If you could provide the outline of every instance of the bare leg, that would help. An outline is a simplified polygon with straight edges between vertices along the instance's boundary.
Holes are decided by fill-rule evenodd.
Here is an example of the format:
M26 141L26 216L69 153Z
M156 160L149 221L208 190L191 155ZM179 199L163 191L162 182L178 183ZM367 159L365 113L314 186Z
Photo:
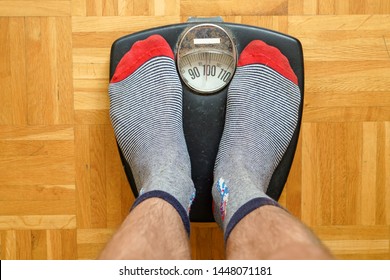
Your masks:
M146 200L133 209L126 219L102 252L99 259L190 259L190 249L188 237L181 218L177 212L170 204L159 198L151 198Z
M294 217L281 208L272 206L263 206L250 213L240 221L232 231L227 241L227 246L226 250L228 259L333 259L330 253L307 227Z

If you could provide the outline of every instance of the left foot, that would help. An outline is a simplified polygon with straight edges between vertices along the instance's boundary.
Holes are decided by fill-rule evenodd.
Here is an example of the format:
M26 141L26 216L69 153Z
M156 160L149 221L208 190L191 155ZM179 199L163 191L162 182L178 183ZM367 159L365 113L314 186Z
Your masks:
M160 35L153 35L145 40L136 42L131 49L122 59L119 63L109 86L110 106L110 116L117 140L120 148L131 168L140 196L134 204L137 205L147 198L154 197L162 198L174 206L182 218L187 230L189 230L188 211L194 197L195 191L191 177L190 161L183 132L182 113L182 89L176 69L172 50L166 41Z

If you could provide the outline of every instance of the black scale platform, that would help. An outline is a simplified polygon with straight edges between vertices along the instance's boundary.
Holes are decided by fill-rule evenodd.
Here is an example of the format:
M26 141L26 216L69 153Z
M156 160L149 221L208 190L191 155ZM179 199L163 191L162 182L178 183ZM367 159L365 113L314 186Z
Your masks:
M194 94L183 82L183 115L185 136L191 160L192 176L196 189L196 198L191 208L190 217L191 222L213 222L212 205L211 188L213 183L213 168L224 124L227 87L218 93L207 95ZM217 24L231 32L236 45L238 55L249 42L255 39L259 39L270 45L277 47L289 60L294 71L297 76L302 97L299 115L299 122L287 151L272 177L267 193L271 197L278 200L282 192L289 173L295 152L299 134L302 112L304 85L304 78L303 55L301 44L297 39L277 32L252 26L222 22L211 21L210 23ZM146 30L125 36L115 41L111 47L110 80L120 60L136 41L145 39L154 34L159 34L165 38L175 52L179 38L183 31L190 27L200 23L199 21L170 25ZM131 170L120 151L123 165L134 195L138 196ZM210 22L206 20L201 22L205 23Z

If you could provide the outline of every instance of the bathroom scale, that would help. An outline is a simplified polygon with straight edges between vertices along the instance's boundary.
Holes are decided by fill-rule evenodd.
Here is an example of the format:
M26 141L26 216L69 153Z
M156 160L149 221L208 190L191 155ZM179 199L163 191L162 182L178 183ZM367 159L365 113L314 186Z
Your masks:
M110 80L114 74L118 63L136 41L143 40L154 34L158 34L165 38L171 47L175 55L175 59L183 90L183 123L186 142L191 162L192 177L196 190L196 196L190 210L190 222L213 222L211 187L213 183L213 169L224 125L227 91L230 82L234 75L238 57L247 44L253 40L259 39L279 49L288 59L293 70L297 77L301 95L298 124L285 154L274 172L267 190L267 194L274 199L278 200L282 192L290 170L296 149L299 134L302 115L304 86L304 70L302 46L298 39L285 34L259 27L225 22L219 17L216 18L190 18L187 22L163 26L141 31L121 37L112 44L110 59ZM130 167L119 148L122 164L133 193L137 198L138 192Z

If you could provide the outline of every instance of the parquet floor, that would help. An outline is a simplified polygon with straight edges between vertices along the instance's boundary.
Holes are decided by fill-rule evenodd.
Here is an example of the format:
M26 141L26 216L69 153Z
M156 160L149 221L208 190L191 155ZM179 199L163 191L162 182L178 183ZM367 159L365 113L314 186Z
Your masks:
M311 227L339 259L390 259L390 0L243 0L199 0L0 0L0 259L94 259L128 211L133 199L121 165L108 115L108 100L107 93L110 45L118 37L147 28L186 21L188 16L223 16L225 21L255 25L287 33L300 39L304 47L306 79L305 103L302 129L296 157L281 201L292 213ZM193 224L191 241L194 259L224 259L221 233L215 224Z

